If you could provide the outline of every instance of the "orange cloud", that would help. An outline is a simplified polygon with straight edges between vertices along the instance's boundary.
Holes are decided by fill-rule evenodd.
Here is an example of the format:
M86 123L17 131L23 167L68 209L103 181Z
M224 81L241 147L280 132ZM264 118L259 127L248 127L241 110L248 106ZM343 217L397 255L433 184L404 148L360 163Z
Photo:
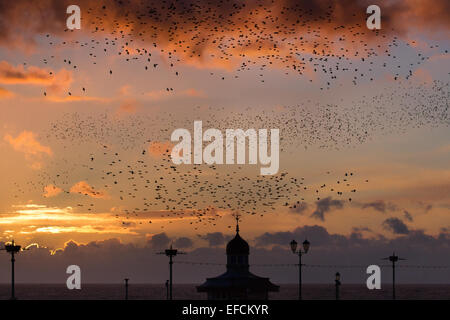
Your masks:
M14 93L1 87L0 88L0 99L9 98L13 97L14 95Z
M84 96L79 96L71 95L67 96L53 95L47 95L46 100L57 103L79 102L89 101L100 102L106 102L110 101L110 99L98 97ZM61 91L58 88L57 91Z
M63 191L61 188L57 187L52 184L51 184L44 187L44 191L43 196L47 198L53 197L58 195L59 194Z
M136 113L137 109L137 104L136 100L132 99L134 100L129 100L122 102L116 112L117 115L126 114L132 114Z
M192 88L185 90L183 92L184 95L192 97L202 97L200 98L206 97L206 94L202 91L197 90Z
M154 141L149 144L148 150L150 155L156 158L160 158L170 154L172 149L175 146L170 142L160 142Z
M156 100L154 101L165 99L173 95L172 93L168 92L165 90L159 90L157 91L152 91L145 93L145 96L151 99L152 100Z
M382 12L382 29L378 33L368 31L365 25L367 0L350 0L332 1L324 0L294 1L290 0L245 2L234 0L223 2L196 0L180 3L176 6L163 6L159 0L139 1L131 0L126 5L128 14L124 14L125 5L120 2L111 2L106 6L86 0L78 0L78 6L91 8L84 14L82 32L104 34L122 34L147 43L155 43L158 49L180 57L184 63L200 66L226 68L245 61L250 64L249 57L262 63L274 62L272 66L278 65L291 68L295 64L299 72L303 64L294 54L321 56L338 56L353 57L357 50L360 55L372 55L372 49L361 52L359 43L372 43L374 51L379 43L386 44L391 40L381 36L396 34L401 36L416 32L431 32L440 31L444 37L450 25L447 13L450 9L449 0L435 0L431 7L428 0L404 0L384 2L380 5ZM71 3L67 0L47 0L43 1L24 0L11 2L0 11L0 21L4 21L0 38L0 43L9 47L25 49L35 43L35 35L49 33L70 38L72 33L64 33L66 15L60 13ZM130 47L128 43L120 49L124 55L146 55L145 51ZM95 30L90 28L97 26L101 16L102 28ZM154 31L149 32L148 25L153 27Z
M86 212L77 212L71 207L48 207L45 205L32 204L29 203L25 205L13 205L14 211L7 213L0 213L0 237L6 232L3 230L10 230L13 235L15 240L25 239L31 237L48 234L67 234L67 238L63 237L57 239L44 237L52 243L56 240L58 247L62 244L61 242L73 237L78 240L82 241L94 237L97 239L102 238L102 234L106 236L114 234L129 235L136 235L136 232L124 227L112 213L98 212L94 214Z
M109 195L104 191L97 191L86 182L84 181L80 181L71 187L70 190L71 193L78 193L80 194L89 196L93 198L100 199L104 199L109 198Z
M432 76L429 71L423 68L418 68L413 72L413 76L415 79L420 81L425 84L430 85L433 83L433 79Z
M50 147L44 146L39 143L35 138L34 132L29 131L22 131L15 139L10 135L5 135L4 139L17 151L27 154L35 155L44 154L51 156L53 153Z
M52 77L48 71L41 69L37 67L31 66L26 69L23 65L13 66L5 61L0 61L0 83L7 84L19 84L50 85L53 81Z
M14 150L24 153L27 160L32 161L31 167L34 169L39 169L43 166L41 162L43 155L52 156L53 153L50 147L41 145L36 139L34 133L30 131L23 131L15 138L8 134L4 136L4 140L8 142L12 146Z
M179 92L169 92L166 90L151 91L146 93L145 92L145 96L152 100L157 101L173 98L180 97L187 97L204 98L206 97L206 93L200 90L194 89L195 88L190 88Z
M129 85L125 85L119 88L119 95L124 96L126 96L130 95L131 90L131 86Z
M60 93L64 91L69 87L73 80L71 72L64 69L62 69L58 72L54 74L50 71L33 66L26 68L22 65L14 66L5 61L0 61L0 83L10 85L32 85L45 86L50 93Z

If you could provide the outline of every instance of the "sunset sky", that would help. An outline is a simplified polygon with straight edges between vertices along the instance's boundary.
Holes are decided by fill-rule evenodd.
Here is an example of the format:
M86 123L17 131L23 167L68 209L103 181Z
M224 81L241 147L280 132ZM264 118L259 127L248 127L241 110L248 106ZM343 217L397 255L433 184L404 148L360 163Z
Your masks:
M49 266L87 259L85 255L72 254L75 247L91 256L92 282L99 273L95 265L105 261L120 261L121 250L135 252L137 257L151 255L172 243L200 261L220 261L225 243L234 233L234 213L241 213L241 234L249 242L259 263L275 259L295 263L288 249L290 238L311 240L310 262L339 263L339 254L352 253L351 263L369 263L372 255L376 261L396 250L415 264L450 264L450 129L449 94L450 6L448 1L394 0L381 2L381 31L367 30L365 9L373 2L359 0L333 1L202 1L120 1L0 0L0 242L14 241L34 249L23 253L24 259L41 267L46 282L56 281ZM259 165L222 165L217 167L182 165L173 173L166 151L171 148L170 133L179 127L193 131L193 120L202 120L206 128L279 128L281 137L280 172L265 185L265 192L280 191L277 201L269 205L248 190L262 186ZM66 29L66 7L77 3L81 9L81 30ZM279 276L258 268L278 281L295 282L296 273ZM99 281L111 281L126 268L124 263ZM183 281L200 281L205 277L189 271ZM439 282L441 278L425 275L417 281ZM240 204L258 199L249 212ZM164 282L155 275L152 279L141 276L141 281ZM292 178L304 184L294 187L285 181ZM231 192L239 192L242 201L231 200ZM101 250L104 259L95 260L95 250ZM38 271L25 280L37 282ZM7 265L6 255L0 254L1 265ZM323 273L311 278L322 282ZM414 282L412 273L402 279ZM7 281L7 275L0 275L0 281ZM212 186L206 191L198 185ZM230 182L226 188L216 186Z

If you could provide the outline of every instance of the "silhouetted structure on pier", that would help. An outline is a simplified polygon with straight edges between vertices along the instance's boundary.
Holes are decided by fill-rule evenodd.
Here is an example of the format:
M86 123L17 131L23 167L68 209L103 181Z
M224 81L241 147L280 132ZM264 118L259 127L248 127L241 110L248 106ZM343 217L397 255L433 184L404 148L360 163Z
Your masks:
M185 254L185 252L178 251L178 250L173 248L171 244L170 249L167 249L163 252L157 253L160 254L164 254L169 257L169 281L168 296L168 300L172 300L173 298L173 293L172 295L173 289L173 280L172 282L173 276L173 257L174 257L179 254ZM166 284L166 289L167 287L167 282Z
M395 255L395 252L393 252L392 256L390 256L382 259L384 260L388 260L392 262L392 299L395 300L396 300L396 283L395 272L396 262L398 262L400 260L407 260L403 258L399 258L399 257Z
M10 244L5 244L4 250L11 255L11 295L10 300L16 300L15 293L15 267L14 269L15 263L15 254L19 253L21 250L21 246L14 243L14 239Z
M206 282L196 288L198 292L206 292L208 300L246 300L255 299L259 300L268 299L268 292L278 292L279 287L270 282L269 278L265 278L254 275L249 270L249 246L247 242L239 236L239 228L238 219L237 217L236 233L235 237L228 243L226 248L227 260L227 271L223 274L214 278L207 278Z

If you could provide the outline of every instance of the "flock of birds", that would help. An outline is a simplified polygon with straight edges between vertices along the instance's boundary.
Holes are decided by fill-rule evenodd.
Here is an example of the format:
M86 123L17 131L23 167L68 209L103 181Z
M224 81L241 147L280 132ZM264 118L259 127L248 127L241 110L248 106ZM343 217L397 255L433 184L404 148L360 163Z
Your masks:
M311 204L328 197L351 202L360 185L370 181L349 170L341 174L329 171L322 173L320 177L312 177L313 183L307 183L307 178L283 170L276 176L260 176L257 171L245 165L207 165L177 166L172 163L168 141L172 130L179 128L191 128L195 119L204 119L203 128L214 127L220 130L228 128L280 128L281 144L281 164L286 155L299 153L298 149L311 147L344 150L365 142L379 134L400 134L414 127L450 126L450 113L448 107L449 89L447 84L436 81L433 85L409 87L409 83L405 81L401 96L398 87L384 90L383 94L357 101L344 108L310 102L310 105L285 107L282 112L273 109L249 108L238 110L217 107L197 108L188 114L179 115L166 111L150 115L131 115L124 118L116 118L109 113L68 113L50 124L45 137L50 144L62 148L61 154L71 154L68 158L60 157L51 161L46 170L40 170L38 189L50 184L62 188L68 195L72 185L78 181L86 181L96 190L101 190L111 196L121 211L116 216L126 228L129 224L127 220L154 213L163 217L190 217L189 222L196 228L200 225L215 224L225 211L251 215L265 215L285 206L294 211L307 203ZM95 199L85 192L85 199L77 205L95 212L104 201ZM162 146L156 154L152 153L150 146L154 143Z
M228 72L213 71L209 74L223 79L238 79L243 72L255 70L258 81L265 82L267 69L277 69L287 74L296 74L318 83L321 89L329 89L334 85L341 85L345 78L356 86L361 82L371 82L387 73L395 80L412 78L415 70L436 54L448 54L448 50L442 48L437 44L430 45L422 52L418 51L415 41L404 42L387 26L380 30L368 30L365 25L366 16L364 8L357 7L342 16L341 7L336 3L325 3L281 2L260 0L250 3L223 0L210 2L201 0L175 2L169 1L137 1L118 0L109 2L86 3L84 7L82 36L73 38L73 33L82 31L64 30L71 35L66 38L59 33L47 34L45 38L52 52L65 49L76 50L87 54L81 59L95 65L114 55L126 63L139 63L144 73L162 67L167 67L167 72L174 75L175 83L164 88L168 92L176 92L176 81L181 75L180 66L189 65L228 69ZM62 64L75 71L81 68L75 57L65 57ZM59 57L53 54L42 59L45 65L60 65ZM105 77L114 74L113 67L105 66ZM87 93L84 85L81 90L80 94ZM408 55L401 54L401 50L408 51Z
M425 127L450 126L450 114L448 102L450 95L449 83L437 80L427 85L406 81L400 81L394 86L388 83L379 95L367 96L341 104L321 104L320 102L308 100L299 105L276 107L255 107L237 108L214 106L193 107L189 112L180 114L179 110L169 110L153 111L149 114L131 114L123 118L114 117L109 111L102 113L68 113L52 123L44 136L48 140L70 141L70 147L95 141L99 144L115 144L124 150L146 148L142 145L154 142L168 142L172 131L178 128L193 130L193 122L202 118L203 128L216 128L223 132L230 128L255 129L280 128L280 151L290 153L310 147L338 150L344 148L350 148L369 141L378 136L397 134L402 134L411 129Z
M317 147L331 149L350 147L363 143L379 134L401 133L412 127L450 125L449 84L438 80L427 86L410 81L415 69L428 60L431 53L449 53L435 44L426 49L429 55L420 52L405 59L397 53L402 50L417 50L388 31L370 31L365 28L365 11L349 15L348 24L333 20L338 13L333 5L316 7L300 2L285 2L280 6L274 1L256 1L250 4L242 1L118 1L90 4L83 15L83 38L68 40L57 35L46 34L46 43L52 48L72 48L87 53L87 62L94 64L103 63L108 56L117 56L125 63L140 63L144 73L163 66L178 79L182 78L181 66L202 63L212 66L234 66L233 72L210 72L211 76L236 79L245 71L257 70L257 81L265 83L265 70L270 68L320 81L320 89L328 89L348 78L355 86L364 81L374 81L379 69L390 73L396 84L381 94L351 102L346 107L307 101L295 106L284 106L282 110L251 108L232 110L219 107L199 108L180 117L166 110L156 115L131 115L122 119L114 119L107 113L68 113L50 125L45 138L53 144L59 144L71 157L56 159L39 174L39 182L30 182L30 188L41 188L52 183L69 195L71 186L78 181L86 181L97 190L103 190L113 198L120 208L117 218L127 227L127 220L153 211L168 217L193 217L190 224L216 224L223 211L262 216L284 206L295 209L305 201L313 202L329 196L351 201L359 183L369 182L350 171L336 175L334 181L327 176L324 183L306 184L305 177L297 177L283 170L276 176L259 176L245 166L176 166L171 162L169 149L159 155L152 155L148 144L167 142L173 129L191 127L194 120L204 119L203 126L224 130L228 128L280 128L281 152L293 153L300 148ZM85 193L86 199L77 205L93 212L102 200L95 200ZM66 57L62 62L75 72L80 66L73 57ZM62 63L55 54L43 59L45 65ZM114 75L113 67L106 67L105 77ZM166 92L176 91L176 83L165 87ZM84 84L82 94L89 92Z
M275 212L282 206L294 209L301 202L319 201L322 196L332 194L336 197L343 199L356 191L354 173L344 173L335 183L307 185L304 177L297 178L286 172L271 176L261 176L244 165L223 166L211 165L176 166L172 162L169 148L157 156L148 155L147 140L140 149L135 148L130 158L130 150L119 149L117 144L99 146L95 149L89 148L88 154L80 157L79 161L72 156L70 161L58 159L49 167L49 171L41 171L39 180L46 185L50 184L63 189L66 194L71 194L70 188L78 178L90 182L93 189L113 197L113 203L121 209L116 215L125 227L129 226L128 220L138 219L143 224L141 217L147 217L149 213L157 213L160 217L179 218L192 218L187 220L196 230L200 225L215 224L227 212L263 216L268 213ZM91 192L79 191L86 198L76 205L89 211L97 211L96 205L102 205L103 200L94 200ZM78 153L78 148L70 147L71 142L66 140L67 147ZM150 218L147 223L153 223ZM352 201L350 196L347 201Z

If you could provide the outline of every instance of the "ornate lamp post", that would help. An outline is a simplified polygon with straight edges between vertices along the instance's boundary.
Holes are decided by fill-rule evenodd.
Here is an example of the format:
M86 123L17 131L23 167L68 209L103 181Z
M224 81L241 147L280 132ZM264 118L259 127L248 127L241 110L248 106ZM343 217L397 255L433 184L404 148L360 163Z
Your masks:
M303 245L303 252L300 248L297 252L297 243L294 239L290 242L290 246L293 253L298 255L299 259L299 286L298 291L299 289L299 294L298 299L302 301L302 273L301 275L302 267L302 263L301 259L302 255L307 253L309 251L310 243L308 240L305 240L302 245Z
M340 273L338 272L336 272L335 277L335 282L336 296L336 300L339 300L340 298L339 292L339 288L341 284L340 279Z

